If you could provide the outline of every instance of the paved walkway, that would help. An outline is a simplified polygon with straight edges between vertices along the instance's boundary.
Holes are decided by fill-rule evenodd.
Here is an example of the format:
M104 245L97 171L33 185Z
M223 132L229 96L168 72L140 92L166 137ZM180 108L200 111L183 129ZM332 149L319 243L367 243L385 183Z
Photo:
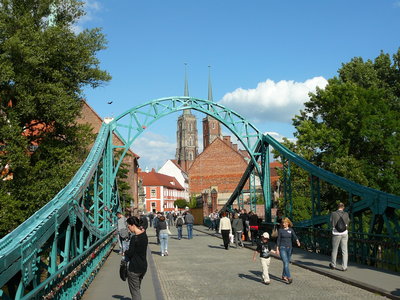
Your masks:
M394 299L400 299L400 275L370 268L360 265L349 264L348 272L328 269L329 257L306 252L300 249L295 249L292 259L293 263L290 268L294 280L291 285L287 285L281 281L282 263L279 259L272 259L270 269L271 284L267 287L261 283L261 265L258 258L256 262L252 261L253 250L248 248L240 249L231 248L227 251L223 248L220 236L212 234L203 226L195 226L194 237L191 241L187 239L177 240L176 232L172 229L174 235L169 238L169 257L160 257L160 246L155 243L155 236L153 227L148 229L149 242L149 268L142 284L142 296L143 300L208 299L301 299L381 299L386 297ZM130 299L127 283L120 280L118 273L120 256L113 252L83 297L84 300L99 299Z

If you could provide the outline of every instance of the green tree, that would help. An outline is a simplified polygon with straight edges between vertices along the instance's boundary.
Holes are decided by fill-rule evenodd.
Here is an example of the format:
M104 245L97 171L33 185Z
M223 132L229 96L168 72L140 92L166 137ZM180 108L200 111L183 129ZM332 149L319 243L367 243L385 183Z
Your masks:
M71 179L87 154L87 146L91 139L88 127L75 125L75 120L81 109L84 86L97 87L110 79L109 74L99 68L99 61L96 57L97 52L105 48L105 39L99 29L86 30L80 33L74 33L72 28L83 14L82 2L74 0L33 0L29 1L11 0L0 0L0 78L0 144L2 148L0 155L0 175L5 176L6 166L13 176L12 180L0 180L0 235L7 233L46 203Z
M387 192L399 195L400 185L400 137L399 133L400 123L400 49L391 58L389 54L382 53L374 60L365 61L361 58L353 58L349 63L343 64L338 76L328 80L328 85L323 89L317 89L316 94L310 94L310 100L305 103L305 110L294 118L293 123L296 129L295 136L297 140L292 149L297 153L305 155L306 159L327 170L361 184ZM341 192L330 186L325 194L336 195ZM331 197L332 202L336 200Z
M130 186L128 182L127 181L129 170L129 164L128 164L123 161L120 166L117 172L117 181L118 191L120 198L124 200L120 202L124 211L130 204L133 199L133 198L130 192ZM118 161L118 160L122 154L122 152L124 151L120 150L115 152L115 160ZM131 154L127 153L124 158L127 158L132 156Z
M184 199L178 199L174 201L174 206L175 206L181 209L186 208L184 207L188 206L188 202Z
M196 195L192 195L190 198L188 205L188 206L190 209L197 208L197 199Z

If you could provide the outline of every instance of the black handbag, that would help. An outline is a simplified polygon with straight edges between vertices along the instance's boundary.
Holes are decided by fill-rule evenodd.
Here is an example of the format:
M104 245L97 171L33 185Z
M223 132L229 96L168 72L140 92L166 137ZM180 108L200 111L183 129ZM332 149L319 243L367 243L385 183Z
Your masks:
M128 274L128 262L124 260L121 260L119 273L120 275L121 280L126 281Z

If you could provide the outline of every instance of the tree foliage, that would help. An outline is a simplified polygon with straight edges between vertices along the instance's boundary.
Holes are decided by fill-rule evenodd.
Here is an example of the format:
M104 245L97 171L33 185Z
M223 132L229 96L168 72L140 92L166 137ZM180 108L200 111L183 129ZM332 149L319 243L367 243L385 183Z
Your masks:
M84 86L96 87L111 78L108 73L100 69L99 61L96 57L97 52L105 48L105 39L99 29L88 30L78 33L73 32L73 27L84 13L81 1L71 0L33 0L29 1L13 0L0 0L0 78L0 199L0 235L11 230L52 198L71 178L86 156L86 149L91 138L88 127L75 125L75 121L81 109ZM12 180L2 180L10 174L14 175Z
M188 202L184 199L178 199L174 201L174 206L175 206L182 209L188 206Z
M337 77L330 79L325 89L317 89L315 94L311 93L309 101L305 103L305 109L292 120L296 130L295 135L297 139L296 143L291 145L293 150L315 164L336 174L361 184L387 192L399 195L400 185L400 136L399 132L400 124L400 49L392 57L388 54L382 53L373 60L364 61L361 57L354 58L349 62L342 65ZM338 195L339 191L331 187L324 191L326 195Z

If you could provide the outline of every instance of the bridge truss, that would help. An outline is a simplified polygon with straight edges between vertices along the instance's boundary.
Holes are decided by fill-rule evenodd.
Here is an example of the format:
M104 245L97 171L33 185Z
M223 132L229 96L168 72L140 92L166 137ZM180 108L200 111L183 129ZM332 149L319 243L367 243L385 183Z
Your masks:
M217 103L190 97L169 97L155 100L136 107L122 114L109 123L103 123L94 145L86 160L68 185L55 196L52 200L12 232L0 240L0 298L7 299L79 299L110 252L115 242L115 214L120 207L116 176L122 161L135 139L159 119L174 112L186 109L193 109L211 116L227 127L236 137L249 154L250 160L241 180L225 206L227 210L235 201L239 201L241 191L252 173L256 173L260 179L265 202L265 224L273 224L271 217L271 192L269 162L271 147L278 152L283 163L286 213L290 215L292 207L291 166L294 164L307 172L310 177L310 196L312 203L312 217L308 220L300 220L296 225L303 242L308 249L321 252L329 252L329 215L322 211L320 192L322 183L335 186L347 193L347 199L339 199L350 208L352 220L352 231L350 239L351 251L354 259L360 259L367 263L379 260L398 269L400 265L400 250L399 246L400 234L399 217L400 197L375 190L355 183L315 166L294 153L267 134L261 133L258 129L237 113ZM112 141L116 134L124 145L118 145ZM120 151L123 155L116 155L116 151ZM369 224L365 225L367 219Z

